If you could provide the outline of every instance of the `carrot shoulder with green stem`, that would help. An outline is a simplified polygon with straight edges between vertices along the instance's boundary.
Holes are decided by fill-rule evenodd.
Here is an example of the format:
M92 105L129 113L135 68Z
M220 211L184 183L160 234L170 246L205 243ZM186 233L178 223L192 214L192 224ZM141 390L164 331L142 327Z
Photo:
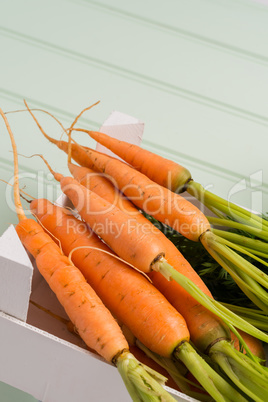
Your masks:
M18 174L17 149L9 124L1 108L0 113L4 120L11 139L14 156L14 199L19 222L16 229L22 243L36 260L36 264L40 272L56 295L81 337L89 347L93 349L109 362L114 364L119 371L133 401L174 401L170 394L163 389L159 382L163 383L164 377L140 364L129 351L128 344L121 330L109 311L81 273L62 252L59 247L44 230L41 225L32 219L26 218L20 200Z
M261 232L262 229L268 233L268 222L255 214L224 199L206 190L198 183L193 180L189 171L184 167L174 162L142 148L124 141L121 141L99 132L80 129L74 129L87 132L91 137L104 146L109 149L128 163L160 185L169 189L174 192L181 192L185 190L198 199L214 211L218 211L232 216L238 221L244 224L254 227Z

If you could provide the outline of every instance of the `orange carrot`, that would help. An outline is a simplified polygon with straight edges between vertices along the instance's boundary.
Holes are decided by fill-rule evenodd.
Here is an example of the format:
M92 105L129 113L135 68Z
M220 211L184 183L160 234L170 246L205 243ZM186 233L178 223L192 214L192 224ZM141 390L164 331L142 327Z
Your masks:
M74 253L72 259L112 313L132 330L136 337L158 354L169 357L177 345L184 340L189 340L189 333L184 319L149 282L146 278L136 271L131 269L123 263L102 252L85 248ZM86 225L45 200L34 200L31 204L31 209L45 227L60 239L63 250L68 255L73 248L83 246L96 247L106 251L110 251L93 232L88 232ZM163 332L156 331L150 338L147 334L156 324L152 325L157 319L164 321ZM140 321L142 325L138 324L136 316L128 311L129 306L138 311ZM92 269L93 261L97 269ZM76 234L81 231L80 239ZM160 308L158 314L155 313Z
M188 201L179 195L173 193L163 187L159 186L140 173L135 171L130 167L124 163L118 160L92 150L88 149L86 151L90 161L86 166L92 168L93 163L93 169L101 172L111 177L116 185L135 205L162 222L172 227L191 240L198 241L201 236L208 230L210 230L210 225L206 218L197 207L194 206Z
M46 228L55 236L60 239L62 247L66 254L73 251L72 258L91 285L112 313L131 330L134 335L152 351L166 357L174 356L183 362L208 392L217 400L221 400L221 393L229 394L228 398L232 398L229 393L226 388L227 384L192 350L188 342L189 334L184 319L149 282L146 278L117 260L103 252L108 250L106 245L102 243L98 237L88 230L87 225L66 213L58 207L54 206L45 200L36 200L31 203L31 208ZM200 369L205 364L207 373L200 376ZM214 384L212 388L207 376L211 378Z
M256 215L222 198L217 196L206 190L199 184L193 180L190 173L187 169L176 163L144 149L138 146L122 141L120 141L105 134L98 132L81 129L75 129L73 130L86 132L95 140L109 149L136 169L143 173L157 183L175 192L181 192L186 190L206 205L213 211L217 210L234 217L243 224L245 223L256 228L260 235L263 228L267 235L268 229L268 222Z
M179 272L183 273L186 277L190 279L206 294L211 297L211 293L199 276L181 254L171 241L138 211L129 200L122 196L112 184L104 176L89 169L68 163L69 169L76 179L87 188L95 192L106 200L114 204L131 216L135 214L135 218L142 224L146 225L148 233L150 231L160 239L165 248L167 261ZM159 272L151 272L149 275L154 284L183 316L186 320L191 335L191 339L201 351L207 350L212 342L214 343L216 338L215 328L218 327L218 336L227 338L230 338L230 334L224 323L212 314L200 304L198 304L194 298L175 281L168 281ZM210 326L214 328L213 333L209 330ZM211 332L212 339L208 336Z
M132 166L160 185L169 189L175 192L184 192L187 182L191 180L191 174L187 169L176 163L168 159L162 157L155 154L136 145L120 140L118 140L103 133L94 131L85 130L81 128L73 129L75 131L80 131L88 133L93 139L107 148L120 157Z
M212 312L221 317L228 315L228 325L235 331L233 327L234 321L236 326L249 332L266 340L266 335L250 325L206 295L191 281L188 280L184 275L177 271L164 259L165 249L160 238L149 230L136 220L128 221L130 216L78 183L75 179L55 173L45 161L56 180L60 181L62 190L70 199L81 216L98 235L123 259L143 272L149 272L153 270L160 272L166 277L174 279L176 281L199 302Z
M135 205L162 222L167 224L180 232L191 240L198 241L200 237L205 231L210 229L210 225L206 218L199 210L180 195L176 195L163 187L158 186L144 175L137 172L118 160L97 152L90 149L82 149L80 158L79 151L79 147L72 144L72 157L82 165L107 174L109 176L115 178L115 184L128 198L132 199ZM41 131L46 138L68 153L68 143L58 142L52 139L45 132L32 112L28 107L27 103L25 103L30 113Z
M66 310L67 314L78 329L81 336L90 347L96 349L106 360L111 361L120 351L129 348L120 330L118 338L119 350L116 344L117 331L112 327L116 328L117 324L111 318L110 314L91 287L87 283L80 271L72 265L67 257L63 255L60 249L51 238L38 223L31 219L27 219L24 212L19 198L18 177L18 166L16 156L17 151L8 121L0 108L0 112L4 120L11 137L14 154L14 196L17 214L19 219L19 223L15 228L23 244L36 260L37 265L39 270ZM102 339L98 342L98 338L94 332L98 327L97 322L100 316L104 323L109 323L109 329L111 333L115 333L115 337L110 336L104 331ZM91 316L92 322L92 329L89 323L85 320L85 316ZM82 311L78 314L77 315L77 311Z
M117 207L123 211L123 212L127 212L129 216L133 216L140 219L140 222L144 224L149 222L139 210L135 207L133 203L124 196L103 173L97 172L89 168L76 165L72 163L68 163L69 170L73 176L78 182L91 191L93 191L111 204Z
M118 324L79 270L69 260L51 238L38 223L31 219L27 219L23 210L20 200L18 174L17 150L13 134L6 117L0 108L0 113L4 120L12 143L14 158L14 199L19 222L15 228L22 243L36 260L36 264L40 272L56 295L81 337L89 347L93 349L109 362L116 365L133 400L147 401L149 397L156 402L162 399L170 402L175 400L162 387L158 382L165 380L164 376L152 371L154 379L129 351L128 344Z
M179 195L172 192L165 188L160 186L153 182L141 173L136 171L129 166L116 159L89 149L87 149L87 153L91 160L90 164L94 163L94 168L112 177L117 187L140 208L162 222L172 227L191 240L200 241L207 250L217 262L225 268L244 292L258 307L264 311L268 311L268 294L264 288L268 288L268 277L264 272L257 268L235 252L229 248L234 247L237 251L250 255L250 253L243 251L243 248L234 245L230 242L217 236L211 232L210 225L203 214L199 210L186 200Z
M192 342L202 351L209 350L210 344L215 342L218 338L220 334L228 339L231 336L226 327L223 333L224 323L199 304L175 281L167 281L160 273L152 272L148 274L159 291L160 290L176 309L182 314L186 321L191 337ZM135 215L140 222L148 225L154 233L158 235L165 244L166 254L166 258L173 267L193 281L203 292L212 297L210 292L201 279L171 241L167 240L166 236L141 214L129 200L125 198L105 176L90 169L75 165L69 162L68 164L70 172L73 174L74 178L87 188L95 192L103 198L126 212L131 216ZM253 354L263 360L264 354L262 343L257 339L247 334L243 333L243 337ZM231 333L235 348L239 351L239 339L232 333ZM213 333L207 329L212 326L212 322L214 327ZM215 328L219 327L218 334L216 334ZM198 317L198 325L195 318Z

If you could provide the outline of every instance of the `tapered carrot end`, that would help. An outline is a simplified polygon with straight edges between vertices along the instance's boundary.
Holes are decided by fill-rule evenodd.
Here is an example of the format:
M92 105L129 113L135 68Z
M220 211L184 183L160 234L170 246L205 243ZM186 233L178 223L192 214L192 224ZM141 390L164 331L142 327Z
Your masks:
M14 199L16 211L19 221L27 219L26 218L26 216L22 207L20 198L19 179L18 157L17 148L13 134L8 121L4 113L0 107L0 114L2 117L4 121L9 134L12 146L13 151L14 163Z

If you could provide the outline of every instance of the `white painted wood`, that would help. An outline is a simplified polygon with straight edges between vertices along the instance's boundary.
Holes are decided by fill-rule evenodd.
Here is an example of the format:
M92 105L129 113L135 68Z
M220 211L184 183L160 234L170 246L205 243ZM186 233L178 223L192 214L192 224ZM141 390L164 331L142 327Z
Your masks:
M117 111L113 111L108 117L100 128L101 132L119 140L125 141L140 146L141 144L144 128L144 124L136 118L123 113ZM109 150L100 144L98 142L96 145L96 150L98 151L117 158L123 160Z
M29 258L19 239L14 227L10 226L0 238L0 310L23 321L26 321L31 290L31 286L33 271L33 267Z

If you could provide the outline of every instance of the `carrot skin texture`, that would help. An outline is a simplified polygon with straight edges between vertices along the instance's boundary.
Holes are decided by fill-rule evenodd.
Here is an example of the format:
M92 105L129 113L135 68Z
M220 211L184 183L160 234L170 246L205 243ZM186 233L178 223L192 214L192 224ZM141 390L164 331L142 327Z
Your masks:
M72 156L74 160L82 166L87 167L96 171L105 173L111 177L116 185L135 205L154 217L158 220L172 227L186 237L194 241L199 241L199 237L207 230L210 230L210 225L208 221L201 211L181 196L156 183L143 174L137 171L126 164L116 159L88 148L84 148L80 147L76 144L72 144ZM48 139L55 144L66 153L68 153L68 143L63 141L56 141L47 136ZM81 150L81 155L79 155L79 147Z
M103 173L97 172L87 167L76 165L72 163L69 163L68 166L71 174L78 182L91 191L92 191L113 205L114 205L123 211L128 213L128 215L133 216L140 219L144 218L142 223L148 223L148 221L134 205L131 201L126 198L113 184L107 177Z
M151 232L159 238L164 246L165 251L168 262L176 269L197 284L202 291L212 298L212 294L196 272L182 255L173 243L157 228L134 206L130 200L126 198L123 194L119 192L117 188L107 179L105 175L96 172L91 169L79 166L73 164L69 164L69 170L77 181L89 190L94 192L104 199L117 207L130 216L135 216L139 223L146 226L148 233ZM155 277L163 278L161 274L154 272L149 274ZM165 283L176 283L172 282L165 281ZM178 284L176 285L183 290Z
M82 274L75 266L71 265L69 259L63 255L58 247L48 234L47 235L38 223L31 219L27 219L22 221L16 226L16 230L23 244L36 259L36 263L40 272L56 295L58 299L65 309L67 314L77 329L81 337L89 347L95 350L109 362L121 351L128 349L128 345L118 325L110 313L93 290L88 284ZM101 331L98 329L102 327Z
M233 335L222 321L198 303L175 281L168 281L158 272L153 271L148 274L156 287L182 315L185 319L193 342L200 350L205 351L215 339L222 338L231 340L231 334L235 348L239 350L239 343L237 338ZM212 298L211 293L199 276L192 268L188 262L180 253L173 243L168 240L160 230L159 230L140 213L130 201L123 196L105 176L90 169L72 164L69 164L69 169L77 181L89 189L95 192L103 198L115 205L130 215L134 215L140 222L144 224L160 237L165 246L167 260L174 268L196 283L203 292ZM262 359L264 358L262 345L260 341L244 333L244 337L251 346L254 354Z
M84 130L95 140L113 152L139 171L150 178L152 180L160 185L169 189L174 192L178 192L182 191L185 185L191 178L190 172L182 166L168 159L164 158L138 146L127 142L118 140L103 133L99 132Z
M141 224L137 223L135 219L130 220L128 215L103 199L93 192L91 192L71 177L63 177L60 182L62 191L69 197L81 216L90 226L94 232L101 236L104 241L122 258L139 269L144 272L150 272L152 263L158 258L165 255L165 251L160 240L156 236L148 235ZM131 251L126 245L131 244Z
M198 241L200 237L205 231L210 230L210 225L207 219L201 211L187 200L179 195L157 184L141 173L124 163L116 159L89 149L86 150L90 160L87 166L96 170L104 173L112 178L116 186L138 207L154 217L158 220L172 227L183 235L191 240Z
M86 150L85 150L80 146L78 144L72 143L71 147L72 151L72 157L78 164L82 166L86 166L90 168L93 168L93 163L91 163L88 157L87 152ZM56 140L51 137L47 136L46 137L49 141L53 143L61 150L68 154L68 142L61 140Z
M165 298L148 280L136 271L110 256L98 251L87 248L75 250L72 256L73 260L104 303L120 321L124 322L138 339L155 352L166 357L170 357L173 351L180 342L189 340L189 333L184 319ZM54 211L58 209L58 216L62 212L62 219L61 224L56 224L55 214L51 215L51 205L45 199L31 202L31 208L46 228L61 240L63 250L68 253L74 248L79 246L96 247L110 251L95 234L88 232L85 224L59 210L56 206L52 206ZM48 213L45 212L44 203L48 206ZM42 214L38 214L38 207L42 210ZM81 225L85 225L85 231L81 230ZM69 226L69 231L66 237L66 230ZM80 233L79 239L77 235L78 229Z

